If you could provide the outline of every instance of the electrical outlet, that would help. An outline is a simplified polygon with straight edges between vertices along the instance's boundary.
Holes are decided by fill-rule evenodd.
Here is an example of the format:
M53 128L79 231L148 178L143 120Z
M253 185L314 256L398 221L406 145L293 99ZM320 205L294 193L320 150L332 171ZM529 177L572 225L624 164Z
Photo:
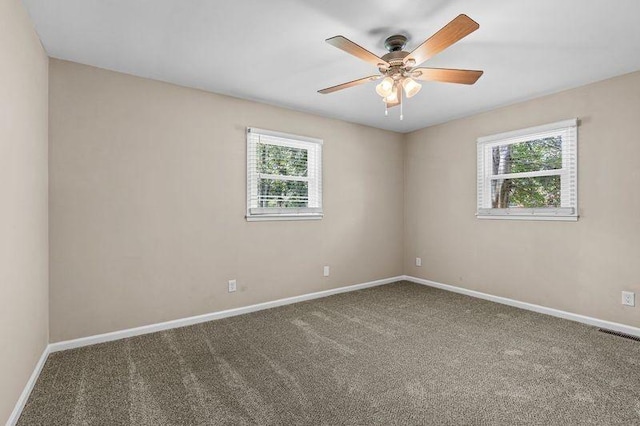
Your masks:
M323 271L323 275L324 277L328 277L330 274L330 267L328 266L324 266Z
M415 264L417 267L421 267L422 265L422 259L418 257L417 256L415 260Z
M635 294L632 292L626 291L622 291L622 304L628 306L635 306Z
M229 280L228 283L228 292L235 292L237 287L237 285L236 280Z

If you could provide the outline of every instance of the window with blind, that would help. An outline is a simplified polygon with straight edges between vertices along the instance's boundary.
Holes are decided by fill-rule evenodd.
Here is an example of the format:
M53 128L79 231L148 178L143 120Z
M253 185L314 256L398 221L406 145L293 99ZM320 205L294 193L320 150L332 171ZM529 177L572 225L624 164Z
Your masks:
M322 140L300 136L254 128L247 128L247 220L285 220L318 219L322 218Z
M572 119L546 125L479 138L477 142L477 217L487 219L564 220L577 220L577 119Z

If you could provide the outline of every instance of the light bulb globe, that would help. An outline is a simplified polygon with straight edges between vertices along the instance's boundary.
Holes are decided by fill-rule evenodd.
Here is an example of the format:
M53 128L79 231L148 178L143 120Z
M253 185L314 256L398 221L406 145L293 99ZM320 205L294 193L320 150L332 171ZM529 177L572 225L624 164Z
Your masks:
M410 98L417 94L421 89L422 86L414 80L410 78L406 78L402 81L402 85L406 94L407 98Z
M387 96L383 99L385 103L389 104L393 104L398 102L397 92L394 90Z
M393 79L389 77L385 77L382 81L381 83L376 86L376 92L383 98L388 96L392 93L393 89L393 85L394 83Z

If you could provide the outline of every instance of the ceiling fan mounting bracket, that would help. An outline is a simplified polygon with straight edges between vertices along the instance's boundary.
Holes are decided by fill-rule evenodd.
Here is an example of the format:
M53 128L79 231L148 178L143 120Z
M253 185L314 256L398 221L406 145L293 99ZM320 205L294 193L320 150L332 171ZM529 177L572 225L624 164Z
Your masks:
M386 49L390 52L395 52L402 51L405 46L407 42L407 37L403 35L397 34L389 37L385 40L384 45Z

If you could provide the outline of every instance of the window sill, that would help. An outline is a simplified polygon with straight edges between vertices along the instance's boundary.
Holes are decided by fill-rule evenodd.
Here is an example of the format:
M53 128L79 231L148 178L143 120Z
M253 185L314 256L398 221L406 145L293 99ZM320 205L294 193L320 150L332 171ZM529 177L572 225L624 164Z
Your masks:
M475 215L478 219L501 220L514 220L537 221L570 221L574 222L579 220L577 216L556 216L528 215L522 215L511 214L513 215L502 214L500 215L496 214L494 215Z
M290 221L313 220L320 220L323 218L323 214L304 214L288 215L284 214L270 215L260 215L246 216L246 220L249 222L256 221Z

